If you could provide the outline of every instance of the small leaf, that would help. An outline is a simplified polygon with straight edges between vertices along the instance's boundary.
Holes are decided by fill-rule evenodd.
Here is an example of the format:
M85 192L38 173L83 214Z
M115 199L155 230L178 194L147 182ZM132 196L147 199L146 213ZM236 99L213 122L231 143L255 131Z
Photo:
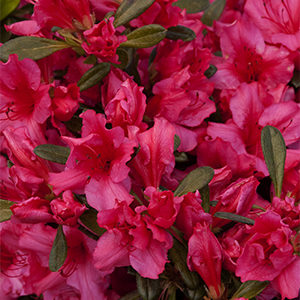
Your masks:
M253 298L259 294L269 285L269 281L255 281L250 280L243 283L242 284L239 288L234 294L231 299L234 300L234 299L243 297L248 299Z
M191 41L195 39L196 37L196 36L195 32L191 29L187 27L180 25L176 25L178 26L169 27L166 34L166 38L173 40L177 40L180 39L183 41Z
M120 44L122 45L119 45L123 47L142 48L146 48L151 47L155 45L165 38L167 30L163 27L161 25L155 24L149 24L151 25L146 25L137 29L133 31L127 35L127 41Z
M153 4L155 0L123 0L116 12L114 20L114 27L118 27L125 24L142 14L148 8Z
M52 54L57 51L70 47L70 46L65 43L60 41L43 38L36 37L32 36L21 36L23 37L18 37L8 41L0 47L0 59L4 61L8 60L10 54L17 54L20 61L21 59L27 58L35 60L39 60Z
M160 281L142 277L138 274L136 274L137 286L137 288L139 292L143 299L144 300L157 300L160 294L161 294L161 290Z
M224 9L226 4L226 0L215 0L205 11L201 19L202 23L208 25L208 26L212 26L214 20L218 20L220 17Z
M80 216L80 220L82 224L86 227L92 232L96 234L97 236L101 236L106 230L103 228L99 227L98 223L97 222L97 211L94 209L88 209Z
M0 0L0 21L2 21L4 19L17 8L20 2L20 0Z
M300 71L298 70L294 70L294 74L292 79L291 81L292 85L296 88L299 88L300 86Z
M208 183L206 186L204 186L201 190L200 188L200 193L202 201L202 203L201 204L205 212L209 213L210 209L210 191Z
M178 135L175 134L174 137L174 151L176 151L180 145L181 143L181 141Z
M207 78L211 78L217 71L217 69L214 65L210 65L210 66L204 73L204 74Z
M255 221L249 218L232 213L228 212L216 212L213 216L219 218L229 220L236 222L238 222L250 225L254 225Z
M38 146L34 149L34 153L38 156L44 159L57 163L61 164L65 164L70 154L70 149L67 147L49 144L43 144Z
M181 182L177 188L174 193L175 196L181 196L186 194L189 192L194 192L199 189L201 189L209 183L212 179L214 175L214 170L210 167L200 167L190 172Z
M94 66L85 73L84 74L78 82L77 84L80 89L80 91L83 91L97 84L109 73L111 65L108 63L104 62Z
M4 221L5 221L9 220L12 215L12 210L11 212L10 207L15 203L11 201L0 199L0 223Z
M195 13L200 12L204 10L209 7L209 0L177 0L173 5L181 8L182 9L186 9L187 13Z
M261 144L264 156L265 162L267 166L269 173L274 185L275 189L276 196L280 198L284 172L284 168L286 156L286 146L283 138L280 132L277 128L270 126L266 126L262 129L261 136Z
M61 268L65 261L67 256L67 244L65 236L62 227L62 225L59 225L55 239L50 253L49 260L49 268L52 272L56 272Z

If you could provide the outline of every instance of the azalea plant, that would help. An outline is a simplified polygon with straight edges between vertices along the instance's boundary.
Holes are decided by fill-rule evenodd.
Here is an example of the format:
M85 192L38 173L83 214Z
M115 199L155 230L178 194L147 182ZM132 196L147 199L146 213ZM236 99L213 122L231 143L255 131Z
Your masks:
M300 293L300 26L300 1L294 0L1 0L0 95L0 162L1 248L0 299L86 300L225 299L299 299Z

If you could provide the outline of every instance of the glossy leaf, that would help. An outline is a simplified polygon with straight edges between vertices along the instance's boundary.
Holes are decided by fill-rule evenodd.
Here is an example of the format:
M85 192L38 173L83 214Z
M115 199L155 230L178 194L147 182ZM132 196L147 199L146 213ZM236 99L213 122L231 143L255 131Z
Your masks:
M43 38L31 36L21 36L23 37L18 37L8 41L0 47L0 59L4 61L8 60L10 54L17 54L20 61L21 59L27 58L35 60L41 59L50 55L57 51L70 47L69 45L65 43L60 41Z
M20 0L0 0L0 21L2 21L4 19L17 8L20 2Z
M152 25L147 25L139 28L133 31L127 35L127 41L122 43L120 46L124 47L141 48L146 48L154 46L166 37L167 30L163 27L160 25L154 24L150 24Z
M191 29L187 27L180 25L176 25L178 26L175 26L168 28L166 35L166 38L173 40L179 40L179 39L183 41L191 41L195 39L196 37L196 36L195 32Z
M0 199L0 223L5 221L9 220L12 215L12 210L11 212L10 207L15 203L11 201Z
M94 66L85 73L84 74L78 82L77 84L80 89L80 91L83 91L97 84L109 73L111 65L108 63L104 62Z
M123 0L121 4L117 10L115 15L114 24L115 27L118 27L127 23L140 15L149 7L153 4L155 0Z
M60 146L51 144L43 144L38 146L34 149L34 153L38 156L44 159L57 163L61 164L65 164L70 154L70 149L67 147Z
M214 218L215 217L223 219L226 219L231 221L238 222L250 225L254 225L255 222L252 219L242 216L232 213L228 212L217 212L214 214Z
M209 0L178 0L172 5L180 7L182 9L186 9L187 13L195 13L200 12L204 10L209 7Z
M157 300L160 294L161 294L161 290L160 281L147 278L144 278L137 274L136 273L137 287L137 288L143 300Z
M62 225L59 225L55 239L53 243L49 258L49 268L52 272L56 272L61 268L65 261L67 256L67 244L65 236L63 230Z
M214 170L210 167L200 167L190 172L181 182L177 188L174 193L175 196L181 196L186 194L189 192L194 192L199 189L201 189L207 185L212 179L214 175Z
M205 25L211 26L213 25L213 21L219 19L224 9L226 4L226 0L215 0L205 11L201 19L202 23L207 24Z
M268 286L269 282L270 281L255 281L250 280L243 283L242 284L239 288L234 294L231 299L232 300L243 297L244 298L248 299L253 298L259 294Z
M280 198L284 172L284 168L286 156L286 146L283 138L280 132L277 128L270 126L265 126L261 133L261 144L264 156L265 162L267 166L269 173L274 185L275 189L276 196Z
M94 209L88 209L80 216L80 220L82 224L92 232L98 236L100 236L106 231L104 228L100 228L97 222L97 211Z

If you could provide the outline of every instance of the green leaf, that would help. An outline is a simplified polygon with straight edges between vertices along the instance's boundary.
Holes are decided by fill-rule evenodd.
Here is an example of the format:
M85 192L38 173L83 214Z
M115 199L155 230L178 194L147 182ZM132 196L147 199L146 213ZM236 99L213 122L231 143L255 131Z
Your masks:
M202 201L202 203L201 204L205 212L209 213L210 209L210 191L208 183L206 186L204 186L201 190L200 188L200 193Z
M291 81L292 85L296 88L299 88L300 86L300 71L298 70L294 70L294 74L292 79Z
M153 4L155 0L123 0L116 12L114 20L114 27L118 27L127 23L140 15L149 7Z
M137 286L137 288L139 292L143 299L144 300L157 300L160 294L161 294L161 290L160 281L142 277L138 274L136 274Z
M229 220L236 222L238 222L250 225L254 225L255 221L249 218L232 213L228 212L216 212L213 216L219 218Z
M52 272L56 272L61 268L65 261L67 256L67 244L65 236L62 227L62 225L59 225L55 239L50 253L49 260L49 268Z
M174 137L174 151L176 151L180 145L181 143L181 141L178 135L175 134Z
M137 29L133 31L127 35L127 41L120 44L120 46L124 47L141 48L146 48L151 47L155 45L165 38L167 30L163 27L161 25L155 24L149 24L151 25L146 25Z
M12 12L17 8L20 2L20 0L0 0L0 21L2 21L4 19Z
M80 91L83 91L97 84L109 73L111 65L107 62L103 62L94 66L85 73L84 74L78 82L77 84L80 89Z
M208 25L208 26L212 26L214 20L218 20L220 17L224 9L226 4L226 0L215 0L205 11L201 19L202 23Z
M199 189L201 189L207 185L212 179L214 175L214 170L210 167L208 167L204 166L206 167L201 167L194 170L189 173L181 182L177 188L174 193L175 196L181 196L186 194L189 192L194 192Z
M70 149L67 147L60 146L51 144L43 144L38 146L34 149L34 153L41 158L57 163L61 164L65 164L70 154Z
M106 231L104 228L100 228L97 222L97 211L94 209L88 209L80 216L80 220L82 224L86 227L92 232L98 236L101 236Z
M259 294L268 286L269 282L270 281L254 281L250 280L243 283L242 284L239 288L234 294L231 299L232 300L236 299L237 298L243 297L248 299L253 298Z
M8 41L0 47L0 59L4 61L8 60L10 54L14 54L14 53L18 55L19 61L25 58L29 58L34 60L38 60L48 56L52 54L57 51L70 47L70 46L65 43L60 41L43 38L36 37L32 36L21 36L23 37L18 37Z
M176 25L178 26L169 27L166 34L166 38L173 40L177 40L180 39L183 41L191 41L195 39L196 37L196 36L195 32L191 29L187 27L180 25Z
M121 297L119 300L140 300L140 295L138 291L136 290L134 291L133 291Z
M173 5L181 8L182 9L186 9L187 13L195 13L200 12L204 10L209 7L209 0L177 0Z
M10 207L15 203L11 201L0 199L0 223L5 221L9 220L12 215L12 210L11 212Z
M204 75L208 78L212 77L217 71L217 70L216 66L212 65L210 65L210 66L204 73Z
M266 126L262 129L261 136L261 144L264 157L269 173L274 185L275 189L276 196L280 198L284 172L284 168L286 156L286 146L283 138L280 132L277 128L270 126Z

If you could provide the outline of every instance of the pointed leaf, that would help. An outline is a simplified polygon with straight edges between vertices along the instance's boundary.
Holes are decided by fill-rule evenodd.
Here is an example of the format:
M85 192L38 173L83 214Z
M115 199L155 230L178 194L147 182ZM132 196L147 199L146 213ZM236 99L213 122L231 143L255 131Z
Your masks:
M5 221L9 220L12 215L12 210L11 212L10 207L15 203L11 201L0 199L0 223L4 221Z
M177 0L173 5L181 8L182 9L186 9L187 13L195 13L200 12L204 10L209 7L209 0Z
M174 137L174 151L176 151L180 145L181 143L181 141L178 135L175 134Z
M144 300L154 300L158 299L159 295L161 294L161 290L160 281L147 278L144 278L137 274L136 273L137 287L137 288L139 292L143 299Z
M242 297L248 299L253 298L259 294L269 285L269 281L258 281L250 280L252 281L247 281L243 283L242 284L239 288L234 294L231 299L233 300L237 298L241 298Z
M57 51L70 47L69 45L65 43L60 41L43 38L36 37L32 36L21 36L23 37L18 37L8 41L0 47L0 59L4 61L8 60L10 54L17 54L20 61L25 58L29 58L34 60L38 60L48 56L52 54Z
M114 24L115 27L118 27L127 23L140 15L149 7L153 4L155 0L123 0L121 4L117 10L115 15Z
M65 261L67 256L67 244L65 236L63 230L62 225L59 225L55 239L53 243L49 258L49 268L52 272L56 272L61 268Z
M166 37L167 30L163 27L160 25L154 24L150 24L152 25L147 25L139 28L133 31L127 35L127 41L122 43L120 46L124 47L141 48L146 48L154 46Z
M67 147L49 144L43 144L38 146L34 149L34 153L38 156L44 159L61 164L65 164L68 158L70 153L70 149Z
M181 182L177 188L174 193L175 196L181 196L186 194L189 192L194 192L199 189L201 189L209 183L212 179L214 175L214 170L210 167L200 167L190 172Z
M284 172L284 168L286 156L286 146L283 138L280 132L277 128L270 126L265 126L261 133L261 144L265 160L269 173L274 185L275 189L276 196L280 198Z
M215 0L205 11L201 19L202 23L207 24L205 25L211 26L213 25L213 21L219 19L224 9L226 4L226 0Z
M20 2L20 0L0 0L0 21L2 21L4 19L17 8Z
M85 73L84 74L78 82L77 84L80 89L80 91L83 91L97 84L109 73L111 65L108 63L104 62L94 66Z
M238 222L250 225L254 225L255 221L249 218L232 213L228 212L217 212L214 214L214 218L215 217L223 219L232 220L230 221Z
M180 39L183 41L191 41L195 39L196 37L196 36L195 32L191 29L187 27L180 25L176 25L178 26L169 27L166 34L166 38L173 40L177 40Z
M82 224L86 227L92 232L96 234L97 236L101 236L106 230L103 228L99 227L98 223L97 222L97 211L94 209L88 209L80 216L80 220Z

